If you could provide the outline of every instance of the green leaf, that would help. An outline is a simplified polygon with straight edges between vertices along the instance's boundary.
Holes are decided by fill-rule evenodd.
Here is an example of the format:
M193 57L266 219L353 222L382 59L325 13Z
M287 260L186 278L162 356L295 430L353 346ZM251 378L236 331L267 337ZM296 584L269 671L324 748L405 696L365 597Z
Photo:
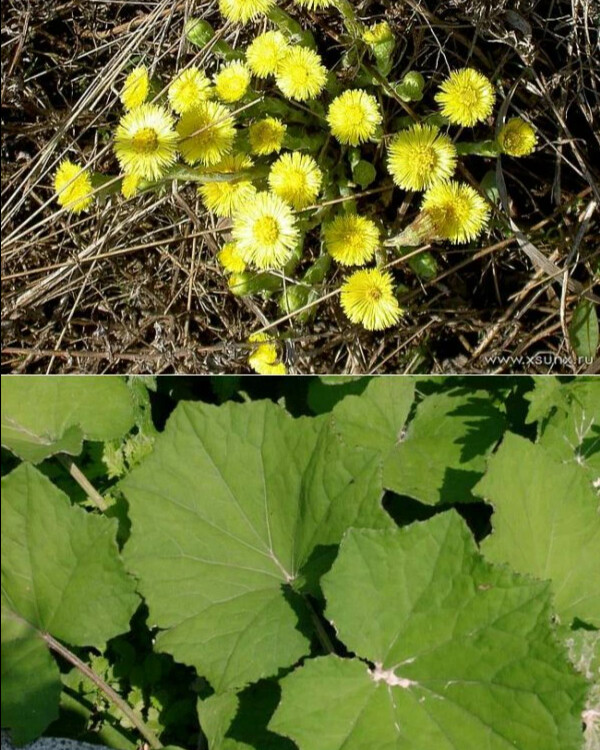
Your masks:
M483 473L487 455L501 437L505 424L503 415L493 404L489 395L483 391L472 391L468 393L458 389L448 393L433 394L423 400L417 408L414 418L406 425L413 399L415 381L411 379L393 378L375 378L370 383L362 396L346 398L334 408L336 423L344 440L351 445L362 445L380 450L384 458L384 487L400 494L409 496L429 504L472 501L471 489Z
M580 715L586 688L585 681L574 672L550 624L550 599L547 584L523 578L502 567L489 565L480 557L468 529L452 510L428 521L392 531L350 530L342 541L338 558L322 583L328 603L326 613L349 651L356 653L356 658L323 657L311 660L281 680L283 698L269 726L275 731L293 739L301 750L388 750L393 748L451 750L541 750L579 750L581 743Z
M586 359L593 360L598 350L599 340L599 323L595 304L590 300L583 298L578 302L568 329L571 345L574 351L577 356Z
M34 738L56 717L60 685L58 670L41 637L46 633L71 645L101 647L107 640L128 629L129 621L138 603L133 581L124 573L115 542L116 522L70 505L68 498L37 470L28 464L22 464L2 480L2 551L1 555L2 597L2 726L10 727L16 742L22 743Z
M129 504L132 532L124 554L148 603L152 623L164 630L157 638L157 646L206 677L218 693L276 673L279 668L292 664L309 651L304 606L292 589L302 581L305 568L329 546L337 544L348 525L388 527L393 523L380 506L382 491L378 455L363 450L347 451L333 432L327 417L293 419L274 403L261 401L243 404L227 403L219 407L198 403L180 403L156 442L153 453L120 484Z
M581 628L567 634L566 642L569 652L569 657L576 668L591 684L583 714L583 719L585 726L585 750L597 750L600 745L600 630L591 631Z
M3 378L1 384L2 407L1 412L2 444L22 459L37 463L54 453L61 452L77 455L81 452L83 439L101 441L120 437L130 430L135 420L134 404L125 380L121 378L66 376L57 376L49 378L29 378L17 377Z
M482 542L482 549L489 560L510 563L515 570L552 581L555 608L566 625L576 616L585 622L600 626L600 516L598 512L598 500L584 473L575 465L556 460L541 447L519 436L509 433L496 453L490 460L487 472L473 491L493 504L495 513L492 518L493 534Z
M575 464L585 471L592 482L597 482L600 477L600 381L595 378L581 377L566 383L556 378L536 378L534 390L528 395L530 402L527 422L538 422L538 442L555 458L564 462Z

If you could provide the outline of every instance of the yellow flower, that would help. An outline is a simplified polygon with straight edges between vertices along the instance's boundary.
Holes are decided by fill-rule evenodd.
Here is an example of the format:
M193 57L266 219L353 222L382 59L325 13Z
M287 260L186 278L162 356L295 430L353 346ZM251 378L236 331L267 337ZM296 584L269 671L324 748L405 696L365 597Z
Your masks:
M273 165L269 175L269 186L274 193L287 202L296 210L300 210L310 205L318 196L322 183L323 175L316 162L312 156L295 152L283 154Z
M240 274L246 270L246 264L239 252L236 243L231 242L225 244L218 254L218 261L227 273Z
M457 160L456 148L448 136L441 133L436 126L417 124L397 134L389 147L388 160L388 168L396 185L406 190L417 191L423 190L438 182L449 179L455 171Z
M55 174L54 185L59 205L76 214L80 213L89 208L93 201L93 190L90 176L88 172L72 162L68 159L64 159L59 166Z
M394 35L387 21L385 21L373 25L365 30L362 36L364 41L371 46L394 40Z
M280 151L283 145L283 141L288 127L277 118L267 117L252 124L249 129L249 140L252 153L262 156Z
M382 330L396 324L402 315L402 311L394 294L393 279L389 272L383 272L377 269L365 269L354 272L341 287L341 305L346 315L352 322L361 324L368 330Z
M435 236L456 243L467 242L477 237L485 227L489 218L489 211L486 201L473 188L466 184L452 180L447 182L434 185L425 193L421 208L432 223Z
M343 93L334 100L330 106L327 118L333 135L343 144L355 146L373 137L382 121L381 115L377 100L371 95L362 90L351 90Z
M143 66L138 66L127 77L121 92L120 98L123 105L128 111L137 107L144 103L148 96L150 86L148 70Z
M495 94L493 86L489 79L479 72L471 68L464 68L453 72L441 85L440 92L435 97L436 101L440 104L442 113L451 123L470 127L481 121L485 120L491 114L495 100Z
M363 265L372 259L380 241L380 233L376 224L371 219L353 214L339 215L332 221L323 227L323 239L325 248L336 261L343 265Z
M137 194L139 182L141 178L136 175L129 174L124 176L121 186L121 193L125 199L129 199L133 197Z
M233 217L232 235L238 246L240 254L246 262L260 269L275 268L282 268L289 259L299 239L299 232L291 208L277 196L266 192L258 192L254 199L243 204Z
M503 153L511 156L518 157L526 156L532 153L535 147L537 139L534 128L528 123L519 117L515 117L510 119L501 129L497 139Z
M173 164L176 158L177 134L173 129L173 118L166 110L156 104L143 104L124 116L116 130L114 150L123 172L150 180L158 180L167 168Z
M248 65L253 73L260 78L264 78L275 74L279 65L289 48L286 38L280 31L270 31L256 37L247 49L246 56Z
M219 162L221 158L232 150L235 134L234 120L229 110L222 105L211 101L201 103L193 109L183 114L177 126L177 131L181 139L180 146L181 153L187 163L193 165L199 162L205 165L210 166Z
M269 335L265 333L252 334L248 339L249 343L258 344L253 350L248 359L249 366L257 373L263 375L283 375L287 373L287 369L283 363L279 361L279 355L277 345Z
M219 0L219 7L222 14L231 22L244 24L258 17L266 14L275 4L275 0Z
M255 195L256 189L250 180L237 178L230 181L217 181L206 183L200 187L199 191L208 210L220 217L229 217L240 208L243 203ZM216 174L234 174L249 169L253 167L253 162L246 154L232 154L224 157L210 172Z
M328 8L335 5L336 0L295 0L296 4L300 6L305 7L311 10Z
M276 75L276 83L286 98L302 101L317 97L324 88L327 78L327 69L323 66L321 58L316 52L305 47L292 47L286 53L278 68Z
M224 66L214 78L215 88L218 98L227 103L237 102L244 97L248 90L251 78L250 72L244 63L238 61L234 61Z
M168 89L168 98L171 106L174 111L181 114L192 109L201 102L209 98L211 94L211 84L204 72L193 66L179 73L172 82Z

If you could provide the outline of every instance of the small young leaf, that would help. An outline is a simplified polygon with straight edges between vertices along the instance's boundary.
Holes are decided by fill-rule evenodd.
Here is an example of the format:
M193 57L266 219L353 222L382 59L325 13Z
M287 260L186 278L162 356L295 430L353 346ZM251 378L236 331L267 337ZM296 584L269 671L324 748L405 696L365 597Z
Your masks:
M579 357L592 360L597 354L599 342L599 326L597 313L595 303L583 297L578 303L574 312L569 328L569 338L575 354Z
M49 378L3 378L1 384L2 405L1 410L2 444L22 459L37 463L54 453L61 452L79 455L84 439L102 441L120 437L130 430L135 421L134 401L124 378L57 376Z

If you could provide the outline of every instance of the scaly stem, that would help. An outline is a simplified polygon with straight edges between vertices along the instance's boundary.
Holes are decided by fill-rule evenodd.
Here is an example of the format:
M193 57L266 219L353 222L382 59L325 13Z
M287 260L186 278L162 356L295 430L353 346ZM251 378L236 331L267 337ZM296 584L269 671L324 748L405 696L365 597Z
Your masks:
M156 736L145 724L127 703L101 678L87 665L67 648L48 633L39 633L48 646L52 650L59 654L74 666L97 686L119 709L131 722L152 748L158 750L164 746Z

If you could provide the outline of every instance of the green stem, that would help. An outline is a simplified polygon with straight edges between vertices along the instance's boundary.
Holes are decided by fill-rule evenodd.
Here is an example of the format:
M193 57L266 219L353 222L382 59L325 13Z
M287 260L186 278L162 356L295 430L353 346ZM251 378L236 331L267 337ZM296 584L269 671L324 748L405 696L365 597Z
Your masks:
M67 470L71 476L79 485L87 495L101 511L106 511L108 506L102 496L93 486L70 457L63 454L58 454L57 457L59 461Z
M307 596L305 594L304 599L310 614L318 639L325 652L331 654L335 654L335 648L325 629L317 612Z
M158 750L163 747L162 743L133 710L114 690L87 665L67 648L48 633L40 633L41 637L45 641L49 648L57 653L74 666L97 686L119 709L131 722L152 748Z

